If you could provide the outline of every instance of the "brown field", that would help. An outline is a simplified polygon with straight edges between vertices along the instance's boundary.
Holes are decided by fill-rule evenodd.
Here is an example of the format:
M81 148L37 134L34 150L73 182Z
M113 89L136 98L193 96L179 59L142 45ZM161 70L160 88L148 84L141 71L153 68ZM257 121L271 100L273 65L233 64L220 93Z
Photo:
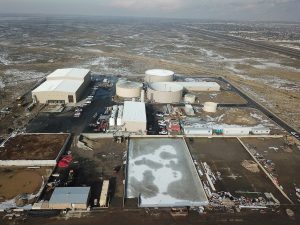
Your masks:
M5 144L4 148L1 149L0 156L0 160L39 160L56 159L63 146L68 138L68 134L27 134L23 135L18 135L15 137L9 139Z
M2 167L0 170L0 202L3 200L8 200L13 198L20 194L24 193L31 194L36 194L40 189L43 182L43 176L46 180L50 174L52 170L50 168L36 169L19 168L13 167Z

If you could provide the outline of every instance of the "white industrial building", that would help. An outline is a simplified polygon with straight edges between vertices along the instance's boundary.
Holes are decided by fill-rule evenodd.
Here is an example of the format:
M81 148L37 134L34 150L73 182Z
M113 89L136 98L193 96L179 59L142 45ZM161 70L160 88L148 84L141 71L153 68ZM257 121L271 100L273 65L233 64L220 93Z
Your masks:
M139 98L141 94L141 91L143 87L143 84L141 83L129 81L121 79L116 84L116 95L123 98Z
M145 73L145 82L149 83L158 82L169 82L174 80L174 72L169 70L159 69L150 69L152 70L147 70Z
M160 103L177 103L181 101L183 92L183 87L174 82L155 82L157 83L153 83L149 84L147 91L147 97L149 101Z
M87 87L90 82L90 70L86 69L66 68L68 69L59 69L54 71L54 72L47 76L46 81L32 91L32 97L34 102L45 104L68 104L73 105L78 102L84 89Z
M49 201L49 209L79 209L83 210L88 208L88 202L90 194L90 187L56 187Z
M187 91L220 91L220 85L216 82L209 82L204 81L200 82L176 82L176 84L183 86L183 88Z
M122 121L123 125L123 130L129 132L139 133L146 134L146 124L147 126L146 112L145 103L141 102L137 102L125 101L124 104L123 113L123 117Z
M223 132L223 135L229 135L227 136L234 135L249 135L252 129L252 127L224 127L222 128Z
M255 135L259 135L266 134L264 135L270 134L270 129L266 127L255 127L251 129L251 133Z

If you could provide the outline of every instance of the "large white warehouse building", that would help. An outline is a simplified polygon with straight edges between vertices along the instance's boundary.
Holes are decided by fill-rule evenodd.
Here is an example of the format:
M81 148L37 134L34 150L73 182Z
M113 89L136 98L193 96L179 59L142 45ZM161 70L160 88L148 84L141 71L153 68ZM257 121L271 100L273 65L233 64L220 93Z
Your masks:
M130 132L146 134L146 124L147 126L146 112L145 103L141 102L136 102L126 101L124 102L123 115L123 121L122 119L123 126L123 130L126 131Z
M90 82L90 70L86 69L66 68L68 69L59 69L54 71L54 72L47 76L46 81L32 91L32 97L34 102L45 104L68 104L73 105L78 102L84 89L87 87Z

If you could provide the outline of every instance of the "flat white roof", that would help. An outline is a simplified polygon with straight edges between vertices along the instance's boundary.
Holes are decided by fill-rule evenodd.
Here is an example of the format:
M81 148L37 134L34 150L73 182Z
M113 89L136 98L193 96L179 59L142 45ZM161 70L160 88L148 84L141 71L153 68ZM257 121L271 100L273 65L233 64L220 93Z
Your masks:
M146 124L146 114L145 103L141 102L124 101L123 117L123 121L140 122L145 122Z
M220 88L220 85L216 82L208 82L205 81L201 82L173 82L184 87L213 87Z
M140 207L170 207L199 206L206 205L208 201L206 196L200 179L187 147L183 139L175 138L131 138L129 143L128 160L128 171L126 180L127 184L126 195L127 198L140 198Z
M47 78L54 79L84 79L84 77L91 71L87 69L69 68L65 68L63 69L58 69L53 72L47 76Z
M144 73L147 75L158 76L173 76L174 74L174 72L169 70L159 69L150 69L152 70L148 70Z
M31 92L34 92L32 93L39 92L47 92L52 91L67 92L71 92L73 93L77 91L82 84L83 82L83 80L47 80Z

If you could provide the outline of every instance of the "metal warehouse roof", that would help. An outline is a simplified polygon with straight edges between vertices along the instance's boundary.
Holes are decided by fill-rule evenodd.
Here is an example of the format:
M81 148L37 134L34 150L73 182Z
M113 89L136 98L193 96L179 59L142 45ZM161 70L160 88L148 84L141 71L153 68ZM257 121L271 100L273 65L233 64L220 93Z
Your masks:
M49 204L66 203L71 203L69 204L76 203L86 203L89 196L90 188L91 187L56 187L54 190L54 191L49 202Z
M180 85L187 88L190 87L209 87L220 88L220 85L216 82L209 82L203 81L205 82L176 82L176 84Z
M128 121L135 122L146 122L146 114L145 103L141 102L124 101L123 118L123 120L124 122Z
M69 68L66 68L62 69L58 69L53 72L47 76L47 79L81 79L79 80L84 79L84 77L91 71L87 69Z
M43 92L52 91L65 92L69 92L73 93L77 91L82 84L83 82L83 80L47 80L31 92Z

